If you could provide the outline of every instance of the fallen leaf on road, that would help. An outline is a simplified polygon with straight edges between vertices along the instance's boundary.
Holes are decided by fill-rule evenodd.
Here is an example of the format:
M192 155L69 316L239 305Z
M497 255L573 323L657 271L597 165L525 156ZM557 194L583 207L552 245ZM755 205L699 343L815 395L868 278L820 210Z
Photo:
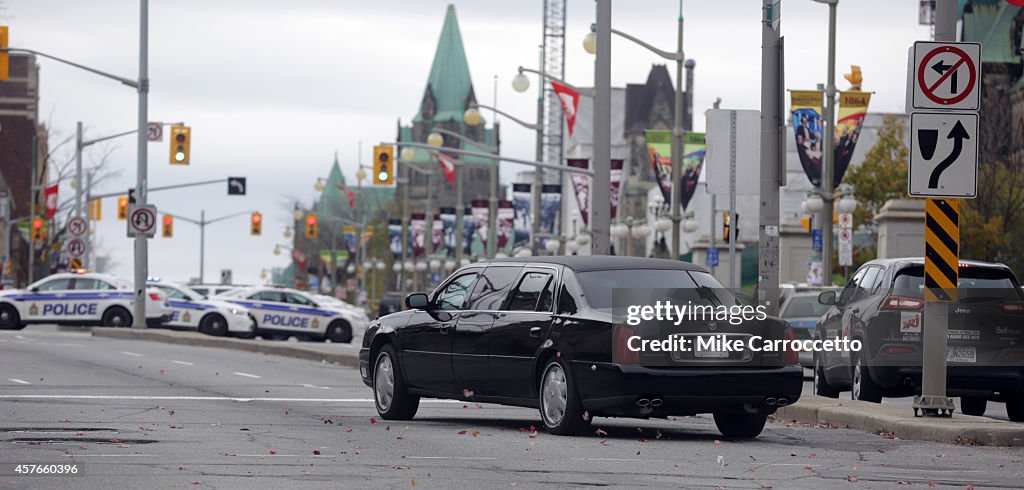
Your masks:
M313 450L313 455L319 455L322 453L318 450Z
M585 421L589 421L591 417L589 413L589 411L585 411L583 415L583 420Z
M722 447L722 442L720 440L716 440L714 441L715 447Z
M718 455L716 459L716 463L721 466L724 467L725 465L725 460L723 455Z
M600 443L601 445L608 446L609 444L610 443L606 440L602 440Z
M461 430L456 433L459 435L464 435L468 432L465 430Z
M378 421L374 418L371 418L370 420L370 424L376 424L377 422Z
M268 452L270 453L269 454L273 455L277 454L277 452L272 450Z
M464 389L463 392L464 397L469 398L473 398L474 394L474 391L469 389Z
M406 466L393 465L395 466L392 466L392 469L401 470L405 470L410 468Z
M417 485L417 481L415 478L411 480L411 484L412 486L416 486Z
M596 435L603 436L607 436L608 434L607 432L602 429L598 428L595 432Z
M855 476L851 475L850 474L847 478L848 481L851 482L858 482L859 480L859 478Z
M813 468L810 466L805 466L804 469L808 471L813 471Z
M472 437L478 437L478 436L480 433L480 431L478 430L471 432Z
M241 428L238 430L243 431L250 431L250 429L246 428Z

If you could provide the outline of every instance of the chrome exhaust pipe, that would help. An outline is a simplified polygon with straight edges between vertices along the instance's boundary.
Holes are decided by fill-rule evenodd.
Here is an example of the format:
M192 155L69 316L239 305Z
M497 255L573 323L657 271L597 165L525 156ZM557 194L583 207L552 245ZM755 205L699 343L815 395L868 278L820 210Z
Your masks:
M765 399L765 404L771 406L775 406L777 403L777 399L774 397L769 397Z
M638 400L637 399L636 404L637 406L642 408L647 407L651 404L650 400L649 400L645 398L642 398Z
M788 405L789 402L787 398L778 398L777 401L777 406L782 407Z
M655 398L650 401L650 406L653 407L657 407L661 406L663 402L662 399Z

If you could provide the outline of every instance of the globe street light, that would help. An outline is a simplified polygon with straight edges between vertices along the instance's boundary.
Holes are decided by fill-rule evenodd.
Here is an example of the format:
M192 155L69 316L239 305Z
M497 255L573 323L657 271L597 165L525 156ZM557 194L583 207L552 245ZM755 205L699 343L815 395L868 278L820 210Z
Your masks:
M528 78L521 72L512 78L512 86L514 90L520 93L524 93L529 89L530 83Z
M325 185L322 180L318 179L315 183L314 185L314 189L318 192L322 192L324 190L325 186Z
M293 216L296 221L300 221L303 219L304 215L304 211L300 209L296 209L293 214Z
M478 109L474 108L470 108L465 111L464 116L464 121L467 125L474 126L478 126L482 121L482 117Z
M414 161L416 153L414 148L408 147L404 147L400 152L400 158L402 161L409 162Z
M280 246L275 246L274 250L273 251L274 255L280 256L279 255L281 254L281 250Z
M290 238L292 235L292 229L289 225L289 227L286 227L283 233L284 238Z
M427 144L436 148L440 148L444 143L444 139L442 135L435 132L433 132L428 135L427 140Z
M596 54L597 50L597 37L595 32L590 32L584 37L582 45L584 49L587 53L592 55Z

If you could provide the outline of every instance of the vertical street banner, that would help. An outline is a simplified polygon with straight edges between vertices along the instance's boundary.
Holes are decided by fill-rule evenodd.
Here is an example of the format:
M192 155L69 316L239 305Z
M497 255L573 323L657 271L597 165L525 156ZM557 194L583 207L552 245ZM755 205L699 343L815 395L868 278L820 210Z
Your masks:
M443 242L444 236L444 226L440 214L435 214L432 221L431 248L431 254L437 254Z
M475 231L476 227L475 218L473 220L472 207L468 206L464 208L463 219L463 253L466 255L472 255L472 250L473 242L476 235Z
M351 251L355 250L357 245L356 228L351 225L343 225L343 239L347 250Z
M530 217L532 201L532 184L528 183L513 183L512 188L512 192L514 207L514 234L513 247L518 246L528 243L532 222Z
M561 205L561 197L562 187L558 184L544 184L542 188L540 217L541 221L540 227L542 232L547 234L551 234L555 233L555 227L558 217Z
M689 132L685 134L680 178L681 192L681 208L686 209L695 192L706 154L706 133ZM671 131L665 130L646 130L645 135L649 159L661 191L664 202L671 203L672 177L671 143L672 137Z
M485 249L487 246L487 238L489 231L489 201L482 199L472 199L471 204L472 208L471 215L474 222L476 231L480 238Z
M58 185L56 184L49 187L44 188L44 194L47 219L53 219L58 207Z
M681 207L685 210L695 193L706 155L706 133L686 132L684 138L684 143L681 174ZM664 202L671 203L670 199Z
M651 163L655 178L661 190L663 198L665 202L671 202L671 131L663 130L645 130L645 137L648 156Z
M836 127L834 161L835 176L834 187L839 185L848 168L859 137L860 132L866 115L871 93L859 91L840 92L838 116Z
M611 206L610 217L614 220L617 215L617 211L619 204L620 190L623 173L623 159L612 159L610 162L610 200Z
M504 200L500 200L498 204L496 223L498 227L497 234L497 249L504 249L508 243L510 237L513 233L513 229L515 216L515 209L512 201Z
M437 159L442 169L444 175L446 179L453 188L456 186L456 164L452 158L438 152L432 152L431 154Z
M412 258L417 259L425 255L426 250L425 245L425 237L426 233L425 226L425 213L412 213L410 221L410 245L412 252Z
M823 149L823 127L822 108L823 92L818 90L792 90L791 95L791 123L794 130L797 152L802 166L812 185L820 187Z
M442 207L440 210L440 220L443 226L443 241L445 249L445 255L452 258L455 254L455 247L456 237L455 233L456 217L456 211L454 207Z
M401 232L401 219L389 219L388 226L389 247L395 259L400 258L402 253Z
M569 174L578 207L584 226L588 225L589 219L589 205L590 177L586 175L577 173L571 173ZM567 166L576 168L585 169L589 169L589 159L573 159L571 158L567 160Z

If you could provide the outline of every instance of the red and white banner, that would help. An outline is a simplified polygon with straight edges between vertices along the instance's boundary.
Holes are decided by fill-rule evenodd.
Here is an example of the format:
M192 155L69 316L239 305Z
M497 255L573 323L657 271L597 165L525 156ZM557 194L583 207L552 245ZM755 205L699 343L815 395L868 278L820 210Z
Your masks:
M589 204L590 176L574 172L570 174L570 178L576 198L578 207L584 226L587 226L589 222ZM583 169L589 169L589 159L584 158L580 159L575 159L571 158L567 160L567 166Z
M574 125L576 120L577 112L579 101L580 93L566 85L553 81L551 83L553 88L561 103L566 119L569 137L572 137Z
M55 185L45 188L44 193L47 217L48 219L52 219L54 217L58 207L58 185Z
M437 152L432 152L432 155L437 159L441 166L444 174L450 185L454 187L456 184L456 165L453 159L450 157Z
M509 238L513 233L513 229L515 216L515 209L512 201L504 200L498 201L497 218L497 249L503 249L507 245Z

